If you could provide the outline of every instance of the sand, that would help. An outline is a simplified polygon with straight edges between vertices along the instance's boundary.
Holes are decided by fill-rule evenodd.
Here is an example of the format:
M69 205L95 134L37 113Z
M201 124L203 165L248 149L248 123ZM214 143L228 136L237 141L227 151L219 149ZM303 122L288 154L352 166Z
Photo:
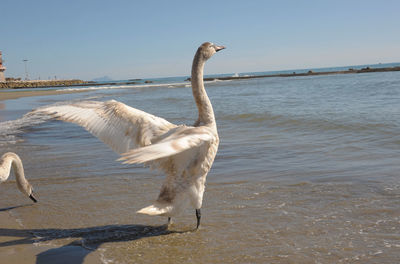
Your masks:
M51 264L76 263L89 264L101 263L101 256L99 252L86 249L78 245L64 244L66 245L54 245L54 246L35 243L35 238L29 231L22 229L10 213L11 208L0 208L0 263L9 263L28 264L32 263Z
M0 101L13 99L17 99L22 97L37 96L55 95L60 94L65 94L82 92L86 92L88 91L70 90L65 91L59 90L40 90L36 91L0 91Z

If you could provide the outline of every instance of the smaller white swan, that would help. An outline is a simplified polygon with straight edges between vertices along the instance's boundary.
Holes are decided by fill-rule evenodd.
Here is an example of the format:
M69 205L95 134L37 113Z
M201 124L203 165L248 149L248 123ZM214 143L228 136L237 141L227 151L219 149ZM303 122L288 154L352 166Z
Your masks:
M10 152L3 154L0 160L0 183L5 182L8 178L10 174L11 170L11 165L15 175L18 188L23 194L27 195L30 199L36 203L37 201L33 194L33 188L31 184L26 180L24 173L23 165L21 160L17 154Z

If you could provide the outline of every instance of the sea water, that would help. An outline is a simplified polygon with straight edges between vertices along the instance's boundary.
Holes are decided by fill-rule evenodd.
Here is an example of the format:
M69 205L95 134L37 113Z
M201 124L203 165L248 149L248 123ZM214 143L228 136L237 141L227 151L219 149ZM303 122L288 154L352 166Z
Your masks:
M197 112L189 84L177 79L146 85L90 87L82 93L21 98L2 102L0 113L0 152L14 151L20 155L24 163L27 177L34 187L39 201L36 205L19 207L9 211L23 229L32 233L38 245L51 245L54 249L47 253L55 254L64 247L74 245L101 252L103 263L386 263L397 263L400 255L400 72L252 79L232 81L215 81L206 83L207 92L213 104L221 142L215 162L208 176L202 211L202 225L198 232L185 232L195 227L195 210L189 209L181 216L173 219L174 223L168 230L165 225L167 218L139 215L134 212L152 203L156 198L164 178L162 174L139 165L127 166L115 161L119 156L96 138L77 125L55 121L40 120L24 116L31 109L55 103L82 100L117 100L131 106L164 118L176 124L193 124L197 117ZM30 203L16 189L14 180L0 184L0 209ZM1 232L14 232L2 227Z

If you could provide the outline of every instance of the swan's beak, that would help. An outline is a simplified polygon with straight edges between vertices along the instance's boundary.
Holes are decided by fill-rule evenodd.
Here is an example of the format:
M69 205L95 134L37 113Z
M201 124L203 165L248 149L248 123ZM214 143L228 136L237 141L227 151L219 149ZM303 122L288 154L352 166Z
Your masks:
M225 46L219 46L215 45L215 51L217 52L226 48Z
M37 201L33 194L32 193L29 197L32 201L36 203Z

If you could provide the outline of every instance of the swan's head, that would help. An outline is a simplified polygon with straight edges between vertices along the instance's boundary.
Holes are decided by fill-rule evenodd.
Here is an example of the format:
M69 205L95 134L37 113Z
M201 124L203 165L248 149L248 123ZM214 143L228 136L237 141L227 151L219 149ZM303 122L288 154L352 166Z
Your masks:
M28 181L24 180L26 181L18 182L17 183L18 187L20 191L29 197L32 201L36 203L37 201L33 193L33 188L31 184Z
M30 191L29 198L34 202L35 202L36 204L37 200L33 193L33 188L30 184L30 189L29 187Z
M199 48L197 52L204 60L208 60L210 58L217 52L226 48L223 46L219 46L214 44L210 42L204 42Z

